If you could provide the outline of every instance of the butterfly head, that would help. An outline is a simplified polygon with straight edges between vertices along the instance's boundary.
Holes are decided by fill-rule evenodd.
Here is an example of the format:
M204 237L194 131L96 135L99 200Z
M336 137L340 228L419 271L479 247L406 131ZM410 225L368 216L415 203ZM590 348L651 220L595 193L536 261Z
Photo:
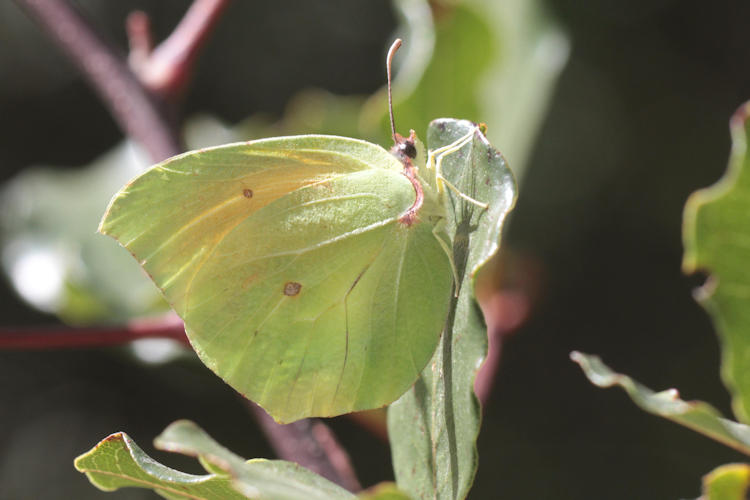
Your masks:
M389 151L406 167L408 162L409 168L425 165L426 155L426 150L423 143L417 137L414 131L411 130L409 136L405 137L398 133L393 134L394 144Z
M391 153L402 161L406 158L413 160L417 157L416 137L415 132L411 129L409 137L405 137L397 133L394 134L394 145L391 149Z

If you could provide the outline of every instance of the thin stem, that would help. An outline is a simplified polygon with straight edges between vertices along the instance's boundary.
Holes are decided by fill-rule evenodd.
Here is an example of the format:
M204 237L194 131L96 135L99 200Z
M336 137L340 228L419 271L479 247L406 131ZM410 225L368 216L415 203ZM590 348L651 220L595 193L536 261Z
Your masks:
M122 57L92 29L89 23L66 0L15 0L57 43L88 80L123 131L143 147L156 162L176 154L183 149L178 134L155 100L129 68Z
M289 424L284 425L276 423L263 409L248 400L248 405L267 437L276 454L283 459L295 462L311 470L349 490L355 492L361 490L361 486L357 478L347 453L339 443L330 429L319 419L305 419Z

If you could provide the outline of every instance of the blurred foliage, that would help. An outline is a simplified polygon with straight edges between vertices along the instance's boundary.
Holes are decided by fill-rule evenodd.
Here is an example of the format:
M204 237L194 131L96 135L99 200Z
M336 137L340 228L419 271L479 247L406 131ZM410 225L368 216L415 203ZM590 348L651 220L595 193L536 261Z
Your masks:
M0 195L0 227L2 231L2 264L18 293L32 305L44 311L53 312L69 323L119 322L134 316L166 310L166 306L156 289L125 249L119 247L92 229L96 227L113 193L148 165L142 153L130 142L125 142L82 169L68 170L52 167L34 167L23 172L7 183ZM220 141L230 141L236 139L231 131L210 119L195 119L188 124L185 135L190 148L198 148Z
M395 2L402 7L403 28L422 36L415 40L406 33L402 37L417 48L409 49L400 64L400 71L394 83L394 110L397 123L414 129L423 137L427 125L433 118L450 117L487 123L487 138L494 144L498 144L511 164L518 180L522 180L529 154L557 78L568 57L568 41L538 0L513 0L498 2L478 0L433 2L434 26L422 27L431 19L424 8L418 9L414 0ZM382 104L385 97L381 91L369 99L365 112L364 131L370 131L373 126L367 120L380 124L382 130L387 130L388 115ZM386 135L380 141L387 142Z
M745 500L750 486L750 467L746 464L730 464L718 467L712 471L703 478L703 494L699 500Z

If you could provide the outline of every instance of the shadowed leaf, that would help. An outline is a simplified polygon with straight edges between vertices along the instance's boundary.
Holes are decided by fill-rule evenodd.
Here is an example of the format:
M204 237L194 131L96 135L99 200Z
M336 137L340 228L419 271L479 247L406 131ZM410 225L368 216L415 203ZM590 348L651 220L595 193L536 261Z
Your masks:
M474 378L487 352L487 335L481 312L474 297L474 279L488 259L497 252L503 221L516 199L515 181L502 156L489 144L475 124L464 120L440 119L430 123L427 139L431 150L450 144L473 130L472 140L460 150L445 156L442 166L445 177L463 193L490 206L485 210L460 198L452 190L446 190L449 216L448 232L452 239L455 262L461 283L459 294L454 300L438 349L413 388L388 409L388 425L397 482L400 488L419 499L457 499L465 497L473 481L477 463L476 441L481 418L479 404L473 392Z

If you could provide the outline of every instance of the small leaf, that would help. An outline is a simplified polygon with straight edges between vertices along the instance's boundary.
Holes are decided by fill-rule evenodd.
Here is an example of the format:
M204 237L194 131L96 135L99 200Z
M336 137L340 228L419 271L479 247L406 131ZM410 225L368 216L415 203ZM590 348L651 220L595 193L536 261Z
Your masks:
M361 493L357 497L358 500L411 500L411 497L404 493L393 483L381 483Z
M441 119L431 122L428 132L428 144L431 150L450 144L473 130L473 138L469 144L445 157L442 163L443 175L464 194L489 205L487 211L465 201L448 189L446 199L449 206L448 232L452 237L455 263L461 282L459 296L455 299L438 349L413 388L388 409L388 423L395 472L399 487L417 499L458 499L466 496L473 481L477 462L476 442L480 421L480 408L473 391L474 377L487 352L486 328L474 295L474 279L488 259L497 252L503 220L516 200L516 187L513 177L503 158L487 141L475 124L464 120Z
M155 461L143 452L126 434L121 432L110 435L88 452L75 459L76 468L87 475L92 484L105 491L112 491L124 487L137 487L151 489L167 498L234 499L254 499L295 500L302 498L314 500L354 499L353 494L295 463L260 459L245 461L217 443L194 423L183 420L172 424L154 441L157 448L197 457L208 473L204 475L187 474L167 467Z
M750 427L724 418L715 408L706 403L698 401L687 402L680 399L677 389L670 389L656 393L634 381L630 377L614 372L602 362L599 357L578 352L571 352L571 359L580 365L586 375L593 384L603 388L618 385L624 389L635 403L645 411L666 418L705 435L743 453L750 455Z
M731 120L730 127L733 143L729 164L726 174L713 186L697 191L691 195L685 206L683 234L685 250L683 268L688 274L702 269L712 274L696 296L711 315L722 344L722 377L733 396L733 410L740 421L750 423L750 365L747 361L750 357L750 275L747 264L750 259L750 158L747 151L750 128L748 122L750 103L740 107Z
M86 474L93 485L104 491L114 491L123 487L132 487L149 488L168 498L189 498L189 496L201 498L247 498L233 488L231 476L223 474L191 475L167 467L156 462L143 452L127 434L119 432L106 437L95 448L75 459L75 468Z
M729 464L718 467L708 474L703 479L703 495L700 500L746 500L750 483L750 467L746 464Z

